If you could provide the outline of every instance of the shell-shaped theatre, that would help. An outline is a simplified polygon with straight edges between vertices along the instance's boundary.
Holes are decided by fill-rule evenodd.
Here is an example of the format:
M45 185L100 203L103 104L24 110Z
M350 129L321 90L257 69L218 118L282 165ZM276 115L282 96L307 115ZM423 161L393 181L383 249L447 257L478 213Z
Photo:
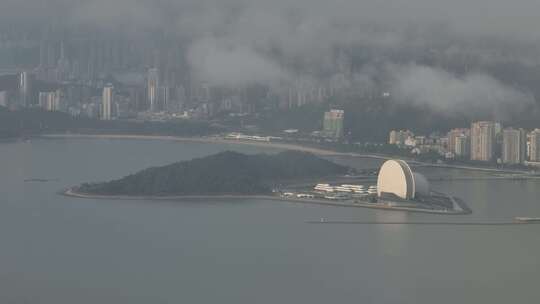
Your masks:
M430 196L430 188L427 179L420 173L413 172L408 164L402 160L387 160L382 166L379 173L377 182L378 190L378 196L380 197L390 195L394 195L401 199L408 200L412 200L419 196Z

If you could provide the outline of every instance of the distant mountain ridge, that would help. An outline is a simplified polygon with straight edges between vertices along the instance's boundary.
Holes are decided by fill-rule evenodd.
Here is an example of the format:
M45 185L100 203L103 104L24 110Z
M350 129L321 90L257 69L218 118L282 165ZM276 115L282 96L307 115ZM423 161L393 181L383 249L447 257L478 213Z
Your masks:
M310 153L293 151L288 151L272 155L266 154L248 155L235 152L227 151L205 157L176 163L160 167L149 168L117 180L99 183L87 183L80 186L76 192L87 194L104 195L148 196L199 195L217 195L266 194L272 191L272 183L288 180L329 176L348 173L348 168L320 158Z

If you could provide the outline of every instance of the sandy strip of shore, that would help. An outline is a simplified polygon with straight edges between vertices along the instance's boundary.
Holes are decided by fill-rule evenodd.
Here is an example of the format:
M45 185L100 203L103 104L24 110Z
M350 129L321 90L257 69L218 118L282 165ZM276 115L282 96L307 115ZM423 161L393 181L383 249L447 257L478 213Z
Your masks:
M170 136L148 135L135 135L113 134L48 134L40 136L46 138L86 138L109 139L128 139L151 140L162 140L184 142L216 143L221 144L235 144L246 145L279 149L301 151L323 156L343 156L367 158L388 159L391 158L377 155L339 152L326 149L302 146L303 145L275 142L262 142L221 138L219 137L182 137Z

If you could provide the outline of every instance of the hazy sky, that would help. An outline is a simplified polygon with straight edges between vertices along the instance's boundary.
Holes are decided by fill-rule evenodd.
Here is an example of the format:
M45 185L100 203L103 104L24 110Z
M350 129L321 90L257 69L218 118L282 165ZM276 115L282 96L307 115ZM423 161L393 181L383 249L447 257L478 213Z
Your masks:
M391 32L417 28L430 31L430 27L445 28L458 35L475 36L493 36L530 42L537 42L540 37L538 12L540 11L540 1L530 0L455 0L451 1L431 0L336 0L332 1L320 0L260 0L1 0L0 5L0 15L3 19L31 21L37 17L40 21L53 16L75 23L87 23L105 27L125 22L136 25L149 26L178 26L177 30L191 32L188 34L208 34L217 32L236 35L292 36L304 39L329 33L338 34L344 39L358 39L349 35L361 32L377 25L381 31ZM381 43L392 43L393 39L387 36Z
M253 81L266 83L295 77L293 67L324 69L335 63L334 46L366 46L381 50L436 50L450 55L469 54L487 62L516 61L526 65L538 65L540 61L540 1L535 0L332 0L70 0L0 0L0 24L13 23L61 23L65 25L86 25L113 32L121 25L133 32L159 28L187 42L187 59L196 74L214 84L234 85ZM494 100L530 100L530 94L511 87L478 70L465 75L455 75L438 67L421 66L414 63L384 62L368 73L356 77L369 81L373 73L390 73L392 91L422 102L432 103L442 108L458 103L485 102L489 103ZM432 90L423 89L431 84Z

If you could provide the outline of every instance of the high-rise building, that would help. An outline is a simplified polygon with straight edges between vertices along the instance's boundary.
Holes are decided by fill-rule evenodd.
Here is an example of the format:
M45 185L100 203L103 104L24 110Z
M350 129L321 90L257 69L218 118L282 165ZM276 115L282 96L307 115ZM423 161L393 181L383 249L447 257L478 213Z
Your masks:
M173 100L169 103L168 104L168 110L172 112L178 112L182 110L187 100L186 93L186 91L184 87L180 85L173 90L173 96ZM232 109L232 103L229 98L230 104L228 110Z
M399 131L393 130L390 132L389 139L389 144L394 145L404 145L407 140L408 139L414 137L414 133L408 130L401 130Z
M159 87L158 94L158 109L160 110L164 110L168 109L168 105L170 101L171 89L168 87Z
M535 162L540 162L540 129L536 129L530 133L530 158L529 156L530 161Z
M60 92L40 92L39 95L39 106L45 110L48 111L59 111L60 109Z
M114 88L111 84L107 84L103 89L102 103L101 112L101 119L104 120L111 120L112 118L112 112L114 97Z
M343 138L344 126L343 128L344 122L344 110L337 110L333 109L328 112L325 112L324 116L323 127L323 135L336 139Z
M469 155L470 151L470 136L463 134L455 138L454 147L454 149L450 152L452 152L458 157L464 157Z
M0 106L7 107L9 104L9 96L7 91L0 91Z
M209 102L211 99L211 89L209 83L205 82L202 82L199 87L197 92L198 94L197 99L200 101L198 102L204 103Z
M68 80L70 76L70 63L66 56L66 48L64 43L63 40L60 44L60 57L57 62L56 67L57 81L63 82Z
M458 137L463 136L469 136L470 134L470 130L465 128L461 128L457 129L453 129L448 132L447 136L448 140L448 144L447 147L449 152L451 152L455 153L456 147L456 142Z
M481 122L476 122L471 125L471 160L482 161L490 161L494 159L495 155L494 151L495 141L495 123L488 121L479 121Z
M147 96L149 108L152 112L158 111L159 91L159 70L156 68L152 68L148 70L147 77Z
M20 101L20 105L26 107L32 104L32 83L33 77L27 72L22 72L19 76L19 83Z
M526 153L526 132L522 129L518 129L508 128L503 130L502 160L506 164L520 164L525 161Z
M397 144L398 138L398 131L394 130L391 130L389 135L389 139L388 143L391 145L393 145Z

